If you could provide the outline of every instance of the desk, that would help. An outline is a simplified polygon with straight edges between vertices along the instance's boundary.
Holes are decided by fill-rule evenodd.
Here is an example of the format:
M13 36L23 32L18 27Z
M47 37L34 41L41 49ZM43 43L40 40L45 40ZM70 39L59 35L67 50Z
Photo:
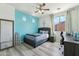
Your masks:
M79 56L79 41L74 41L74 38L71 36L66 36L66 40L64 40L64 55L67 56Z

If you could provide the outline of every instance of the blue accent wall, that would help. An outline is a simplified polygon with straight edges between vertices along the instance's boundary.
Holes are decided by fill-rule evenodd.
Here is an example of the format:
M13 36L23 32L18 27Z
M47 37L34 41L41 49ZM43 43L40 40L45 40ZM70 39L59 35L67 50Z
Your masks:
M28 14L27 12L27 14L17 10L15 10L15 32L19 33L22 40L24 38L22 37L26 34L32 34L37 32L38 30L39 18ZM25 18L25 19L24 20L24 18Z

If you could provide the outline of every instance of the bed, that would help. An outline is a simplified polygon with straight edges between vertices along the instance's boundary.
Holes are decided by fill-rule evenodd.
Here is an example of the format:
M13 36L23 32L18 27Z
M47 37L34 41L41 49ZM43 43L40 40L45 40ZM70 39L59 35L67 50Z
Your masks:
M49 34L50 30L49 29L51 28L39 28L38 31L38 33L32 34L26 34L24 37L24 42L29 44L35 48L36 47L42 44L47 41L50 36L50 32Z

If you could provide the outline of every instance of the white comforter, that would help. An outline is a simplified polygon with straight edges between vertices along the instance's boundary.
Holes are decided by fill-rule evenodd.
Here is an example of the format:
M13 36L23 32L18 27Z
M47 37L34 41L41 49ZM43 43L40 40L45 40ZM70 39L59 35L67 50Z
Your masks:
M39 34L40 33L32 34L35 35L35 36L31 36L31 35L26 35L26 38L31 40L40 41L40 40L48 39L49 35L48 34ZM36 37L35 36L36 36Z

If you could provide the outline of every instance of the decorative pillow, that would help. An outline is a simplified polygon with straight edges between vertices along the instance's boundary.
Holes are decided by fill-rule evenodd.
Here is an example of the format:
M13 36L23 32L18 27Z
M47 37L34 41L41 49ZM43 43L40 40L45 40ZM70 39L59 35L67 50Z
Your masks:
M39 33L43 34L43 31L41 29Z
M79 39L79 33L76 34L76 39Z
M79 33L77 32L75 32L73 36L76 40L79 40Z
M44 31L44 34L48 34L48 31Z
M48 34L48 31L46 31L40 30L40 33L43 34Z

